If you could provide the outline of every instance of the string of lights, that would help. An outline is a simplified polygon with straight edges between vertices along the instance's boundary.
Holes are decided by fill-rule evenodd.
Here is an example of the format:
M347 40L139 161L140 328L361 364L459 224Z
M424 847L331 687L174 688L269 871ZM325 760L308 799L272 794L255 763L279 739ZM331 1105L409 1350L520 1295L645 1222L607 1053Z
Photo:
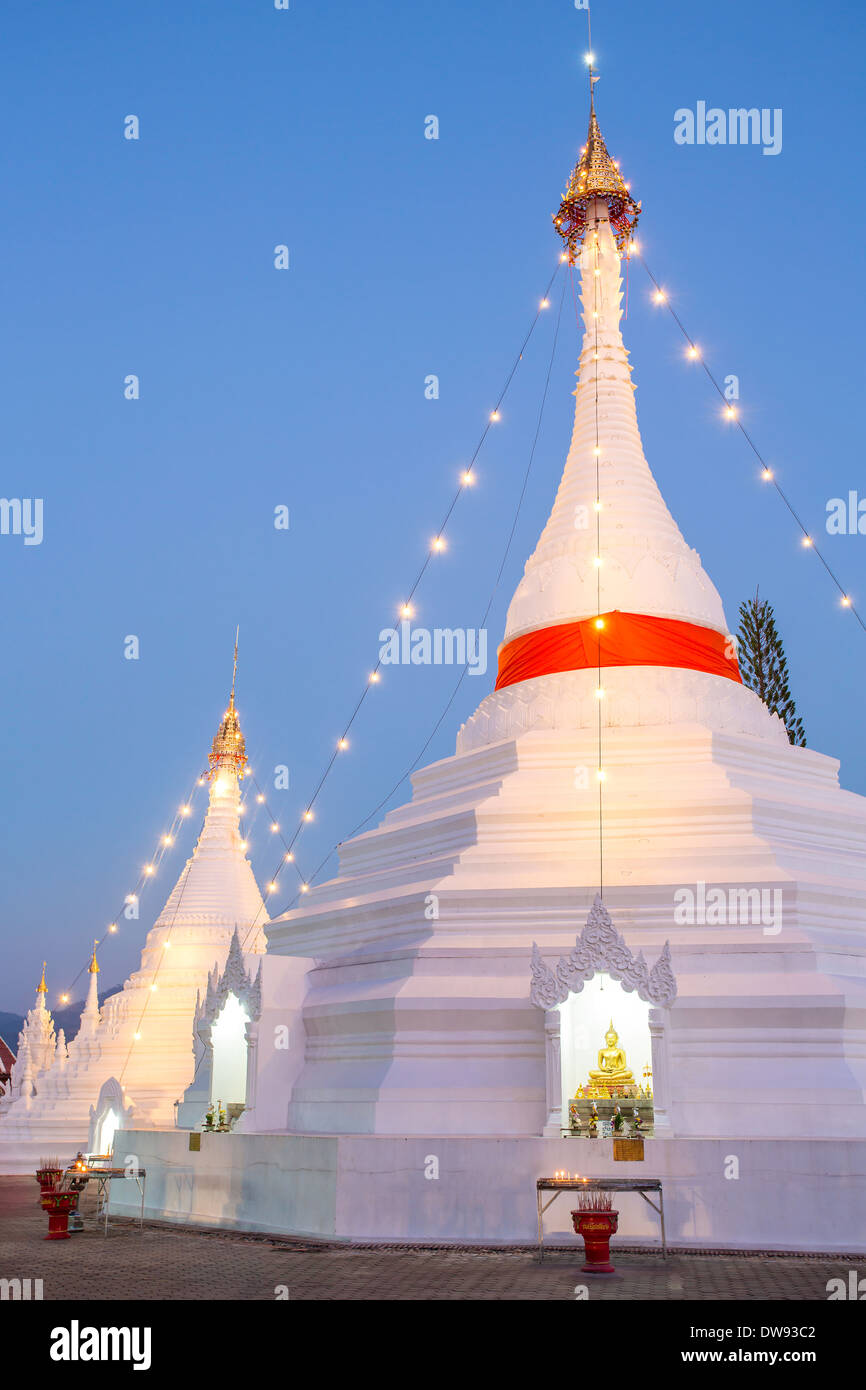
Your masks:
M498 591L516 531L533 465L548 397L551 377L558 343L566 284L563 280L552 346L535 431L514 515L494 583L478 628L484 628ZM367 824L391 799L419 764L451 708L464 681L469 666L466 662L443 709L417 755L389 790L372 809L348 834L349 840L359 833ZM302 881L301 891L306 893L343 841L336 841L306 880L297 870ZM284 910L296 907L300 897L299 893Z
M127 907L139 904L145 886L154 879L163 860L174 844L181 826L191 816L196 789L204 783L204 775L200 774L195 780L187 797L181 802L170 823L169 829L160 835L155 851L143 865L133 892L126 894L119 912L111 920L100 937L94 939L93 950L98 951L108 938L117 934L119 930L119 922ZM70 1002L73 990L79 979L88 969L92 956L89 955L63 992L59 993L59 1003L64 1005Z
M723 404L724 418L734 423L761 466L761 480L772 484L800 532L803 547L814 552L839 592L841 605L850 610L861 627L866 631L866 623L854 604L850 595L840 581L779 482L775 471L767 462L744 425L735 406L728 400L723 389L671 303L669 297L634 244L630 247L630 253L637 256L654 288L653 300L656 304L666 306L686 345L686 355L689 360L699 362Z
M279 821L272 811L262 788L249 765L245 770L245 777L250 777L256 789L255 803L263 807L269 820L271 833L277 836L283 846L280 860L266 885L266 897L277 891L279 878L287 863L292 865L299 879L299 895L310 891L310 880L304 876L298 863L295 846L303 827L315 818L313 808L340 753L349 749L349 735L372 684L378 684L381 658L372 670L329 759L290 839L286 839ZM405 618L413 615L412 602L433 555L445 550L445 531L460 495L475 482L475 466L492 424L500 420L500 409L541 314L550 306L549 295L557 275L567 257L563 254L551 275L542 297L469 462L461 474L460 481L405 600L400 609L400 616ZM554 339L554 346L546 381L542 406L520 500L522 504L541 425L541 415L547 395L558 333L562 307L561 297ZM156 990L160 962L157 966L149 991L145 999L133 1041L140 1041L142 1025L151 996ZM250 937L258 927L265 909L265 898L245 933L242 949L246 948ZM456 687L437 724L438 728L457 693ZM320 863L312 877L316 876L334 851L335 845ZM516 515L507 547L510 547L517 521ZM507 556L507 549L497 579L497 587ZM245 850L249 847L246 834L240 845ZM491 593L485 618L493 601ZM164 946L168 948L171 925ZM401 778L398 787L408 775L408 771ZM175 908L175 917L180 904L180 897Z
M597 611L595 621L597 632L597 677L596 694L598 711L597 722L597 759L599 870L599 893L603 898L604 880L604 814L603 795L605 776L603 756L603 731L602 702L603 698L601 653L603 621L601 598L601 518L602 504L600 480L601 451L599 420L599 369L596 364L594 371L594 448L596 489L594 503L596 523L596 545L595 562L597 582L596 587ZM593 283L594 363L598 363L600 358L598 328L599 313L598 290L600 276L598 222L597 218L593 241ZM592 70L590 66L590 82L592 82Z
M413 601L433 556L447 549L445 535L449 521L461 496L475 481L476 463L492 426L501 419L501 408L540 317L550 306L549 295L557 275L567 256L563 254L552 272L534 315L469 461L461 473L459 483L404 600L398 610L400 618L407 619L415 616ZM310 882L303 877L297 864L295 846L306 825L314 820L314 809L324 786L340 754L349 748L349 735L372 685L379 683L382 660L380 656L371 671L329 758L290 838L285 838L274 819L283 847L283 854L266 886L267 895L277 891L279 877L286 864L293 864L300 880L300 893L309 892ZM247 938L258 924L261 911L248 929ZM259 786L258 796L264 803L264 794Z

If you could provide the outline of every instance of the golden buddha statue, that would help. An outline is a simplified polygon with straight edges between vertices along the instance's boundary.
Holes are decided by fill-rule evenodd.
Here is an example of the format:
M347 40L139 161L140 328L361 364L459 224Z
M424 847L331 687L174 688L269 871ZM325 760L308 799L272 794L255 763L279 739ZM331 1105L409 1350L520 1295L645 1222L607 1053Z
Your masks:
M634 1088L635 1082L632 1072L627 1066L625 1050L618 1045L618 1035L611 1020L605 1038L606 1046L598 1051L598 1070L589 1071L589 1082L591 1087L605 1094L620 1088Z

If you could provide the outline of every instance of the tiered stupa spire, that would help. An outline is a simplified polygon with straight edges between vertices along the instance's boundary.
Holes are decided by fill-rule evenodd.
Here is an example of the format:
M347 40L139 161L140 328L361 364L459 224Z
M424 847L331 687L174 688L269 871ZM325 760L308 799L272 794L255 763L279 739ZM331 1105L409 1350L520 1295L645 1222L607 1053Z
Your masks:
M596 80L590 68L590 117L587 141L575 166L558 211L553 218L555 227L565 244L569 263L574 265L590 224L592 203L597 197L606 200L609 220L619 253L623 254L635 231L642 206L633 199L616 162L610 156L600 130L594 106L593 84Z
M597 695L604 699L603 724L630 723L637 705L652 724L673 722L686 710L718 727L778 738L778 723L742 684L721 597L669 511L645 457L637 421L632 370L622 335L622 264L641 213L605 143L591 99L588 137L553 223L566 248L564 258L579 269L583 327L572 439L553 508L509 607L494 697L488 697L463 729L457 746L464 749L522 728L596 725L600 712Z
M247 761L245 750L245 742L235 707L235 692L238 652L238 638L236 634L232 683L229 704L212 744L212 750L209 756L210 771L209 777L213 779L221 769L227 769L242 779Z

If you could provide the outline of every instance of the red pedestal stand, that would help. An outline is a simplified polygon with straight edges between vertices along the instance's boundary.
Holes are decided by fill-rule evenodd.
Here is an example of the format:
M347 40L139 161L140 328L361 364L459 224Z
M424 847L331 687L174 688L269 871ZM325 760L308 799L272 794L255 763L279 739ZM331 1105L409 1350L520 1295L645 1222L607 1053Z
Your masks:
M581 1268L583 1272L594 1273L615 1273L615 1268L610 1259L609 1243L611 1235L615 1234L618 1228L618 1211L602 1212L594 1212L572 1211L574 1231L583 1237L585 1247L586 1261Z
M41 1204L48 1214L49 1220L49 1231L46 1240L54 1240L71 1238L68 1229L69 1213L76 1204L78 1199L78 1194L70 1191L54 1192L46 1192L41 1199Z

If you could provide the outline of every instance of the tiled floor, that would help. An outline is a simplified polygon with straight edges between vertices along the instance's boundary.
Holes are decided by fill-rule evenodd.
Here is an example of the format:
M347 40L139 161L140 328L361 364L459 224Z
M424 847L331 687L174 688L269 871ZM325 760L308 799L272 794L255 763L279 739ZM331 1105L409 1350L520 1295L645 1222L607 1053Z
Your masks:
M658 1253L614 1253L618 1273L606 1278L581 1275L578 1250L549 1253L540 1266L533 1250L480 1251L439 1249L292 1245L284 1239L208 1232L146 1224L143 1233L128 1222L114 1222L106 1239L91 1219L86 1230L67 1241L46 1242L47 1219L40 1207L34 1178L0 1178L0 1279L42 1279L44 1299L145 1300L356 1300L572 1300L578 1297L606 1300L827 1300L827 1280L847 1276L858 1264L850 1259L695 1255L673 1255L665 1262ZM857 1272L866 1276L866 1258Z

